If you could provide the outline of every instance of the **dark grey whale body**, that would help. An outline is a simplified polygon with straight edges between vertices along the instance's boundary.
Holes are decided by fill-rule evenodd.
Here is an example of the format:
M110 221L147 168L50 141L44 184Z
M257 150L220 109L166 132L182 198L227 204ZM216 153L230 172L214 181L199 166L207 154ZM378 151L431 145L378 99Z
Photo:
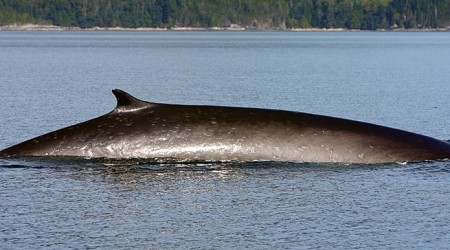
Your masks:
M325 163L361 163L365 164L450 159L450 144L430 137L395 129L362 122L311 114L266 109L160 104L142 101L135 98L121 90L112 90L118 101L117 107L112 112L94 119L40 136L0 151L0 157L49 157L66 156L87 158L138 159L149 159L161 161L236 161L240 162L257 161L310 162Z

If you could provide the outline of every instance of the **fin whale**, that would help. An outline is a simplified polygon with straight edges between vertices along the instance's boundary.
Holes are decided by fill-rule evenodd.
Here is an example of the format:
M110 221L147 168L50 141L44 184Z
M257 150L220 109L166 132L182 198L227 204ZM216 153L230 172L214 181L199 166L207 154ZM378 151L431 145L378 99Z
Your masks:
M0 158L21 157L70 157L91 158L132 159L195 161L226 161L230 162L267 161L365 164L403 162L450 159L450 144L446 142L422 135L396 129L358 121L305 113L266 109L164 104L142 101L121 90L115 89L113 93L117 100L117 106L113 111L94 119L42 135L0 151Z

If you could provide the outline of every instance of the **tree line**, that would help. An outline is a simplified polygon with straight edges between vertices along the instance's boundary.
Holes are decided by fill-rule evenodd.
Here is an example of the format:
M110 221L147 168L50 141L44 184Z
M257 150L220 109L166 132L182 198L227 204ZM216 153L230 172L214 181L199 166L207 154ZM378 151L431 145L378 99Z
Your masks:
M129 28L146 27L164 28L177 27L228 27L233 24L256 29L316 28L343 28L369 30L399 28L440 28L450 26L450 0L0 0L0 25L32 23L49 24L60 26L69 26L85 28L96 27L125 27Z

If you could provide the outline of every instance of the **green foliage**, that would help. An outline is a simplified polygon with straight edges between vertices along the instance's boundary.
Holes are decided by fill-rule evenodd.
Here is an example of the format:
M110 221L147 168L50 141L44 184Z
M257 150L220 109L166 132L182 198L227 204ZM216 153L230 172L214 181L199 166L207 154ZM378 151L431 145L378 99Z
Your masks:
M102 27L211 27L215 26L226 27L235 24L251 28L271 29L298 28L344 28L369 30L382 29L388 29L392 27L407 28L429 28L446 27L450 25L450 0L444 0L0 0L0 25L41 22L45 21L54 25L63 26L76 26L84 28L97 26Z

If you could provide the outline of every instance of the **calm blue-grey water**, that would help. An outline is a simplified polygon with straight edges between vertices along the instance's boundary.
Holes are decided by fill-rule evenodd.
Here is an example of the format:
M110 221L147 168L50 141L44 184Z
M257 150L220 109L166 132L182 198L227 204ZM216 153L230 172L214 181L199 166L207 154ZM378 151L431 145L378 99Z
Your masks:
M36 162L0 160L0 249L7 249L256 249L446 249L450 244L450 161L400 165L348 166L276 163L187 165L104 165L94 162ZM450 33L361 33L143 32L0 32L0 149L38 135L101 115L113 109L116 102L110 91L114 88L121 88L144 100L174 103L259 107L309 112L360 120L403 129L445 140L450 140Z

